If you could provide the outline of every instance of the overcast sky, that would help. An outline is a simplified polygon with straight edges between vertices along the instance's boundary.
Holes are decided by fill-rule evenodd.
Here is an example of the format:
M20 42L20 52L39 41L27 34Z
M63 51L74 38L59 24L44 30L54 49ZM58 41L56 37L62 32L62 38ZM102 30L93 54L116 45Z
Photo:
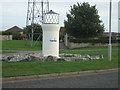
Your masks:
M18 26L22 28L26 26L25 24L26 24L27 7L27 4L28 0L1 0L0 3L1 4L0 7L0 30L5 30L12 27L13 26ZM69 13L70 8L71 10L70 6L72 6L72 5L77 3L78 2L80 3L85 2L89 2L91 6L92 5L96 5L97 11L98 9L98 13L100 16L100 18L103 22L105 26L105 31L107 32L109 31L108 24L109 26L108 20L109 22L109 0L49 0L50 5L50 9L51 9L56 12L60 14L60 25L63 26L64 26L64 20L66 20L66 12ZM118 1L120 0L112 0L112 32L118 32Z

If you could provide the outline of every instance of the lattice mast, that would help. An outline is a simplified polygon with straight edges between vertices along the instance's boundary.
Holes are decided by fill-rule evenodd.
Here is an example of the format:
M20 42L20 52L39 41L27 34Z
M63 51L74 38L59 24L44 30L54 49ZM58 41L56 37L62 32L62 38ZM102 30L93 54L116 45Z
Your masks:
M49 11L49 1L47 0L28 0L28 5L27 14L26 23L26 27L31 25L31 33L28 32L27 35L28 33L28 38L26 39L30 40L30 43L32 47L33 45L33 39L35 34L41 34L39 33L34 33L35 30L33 29L35 28L34 24L40 24L40 26L43 22L43 18L44 14L45 13ZM37 40L38 40L41 35L40 35Z

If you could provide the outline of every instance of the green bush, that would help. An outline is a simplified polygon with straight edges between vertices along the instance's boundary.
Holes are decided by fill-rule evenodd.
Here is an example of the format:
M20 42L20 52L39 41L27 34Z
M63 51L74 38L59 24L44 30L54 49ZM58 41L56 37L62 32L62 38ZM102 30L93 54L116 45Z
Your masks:
M1 32L1 35L12 35L14 33L11 31L5 31Z

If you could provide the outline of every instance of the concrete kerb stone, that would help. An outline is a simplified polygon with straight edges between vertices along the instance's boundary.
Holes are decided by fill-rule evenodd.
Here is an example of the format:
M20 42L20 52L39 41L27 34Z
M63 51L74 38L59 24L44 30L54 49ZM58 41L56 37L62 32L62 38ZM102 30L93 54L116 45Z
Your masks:
M66 76L77 75L80 73L76 72L67 72L65 73L59 73L59 76Z
M38 78L46 78L59 76L59 74L57 73L53 74L48 74L42 75L38 75Z
M5 82L18 81L20 81L25 80L23 81L27 80L31 80L36 79L45 78L58 77L66 76L79 75L83 74L96 73L104 72L111 71L117 71L120 69L118 68L115 68L113 69L98 70L94 70L84 71L73 72L59 73L51 74L39 75L25 76L12 77L2 78L2 81ZM0 79L1 79L1 78L0 77Z

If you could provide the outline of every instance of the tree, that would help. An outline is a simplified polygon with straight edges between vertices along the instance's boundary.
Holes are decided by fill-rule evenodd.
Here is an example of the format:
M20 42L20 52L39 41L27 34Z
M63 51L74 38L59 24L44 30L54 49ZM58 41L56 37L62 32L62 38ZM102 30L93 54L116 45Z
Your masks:
M90 6L89 3L85 2L82 4L77 3L77 5L74 4L73 7L71 6L70 14L67 14L67 21L64 21L66 31L69 35L74 37L77 38L84 38L95 37L99 35L103 34L104 30L104 24L100 24L103 22L99 19L101 17L98 14L98 10L97 12L96 6Z
M40 40L41 42L42 38L42 29L41 25L37 24L34 24L33 27L34 32L33 36L33 40ZM30 35L31 38L32 32L32 25L28 25L28 26L24 28L24 33L27 34L28 37Z
M4 31L0 34L5 35L12 35L14 33L11 31Z

